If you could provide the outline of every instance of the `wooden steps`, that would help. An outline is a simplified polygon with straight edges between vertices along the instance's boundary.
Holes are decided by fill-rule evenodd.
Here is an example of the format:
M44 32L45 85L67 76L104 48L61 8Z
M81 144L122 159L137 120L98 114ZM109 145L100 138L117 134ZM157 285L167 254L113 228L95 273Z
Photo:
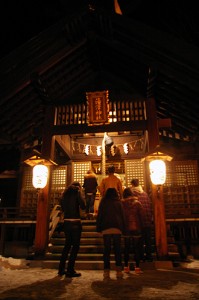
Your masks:
M82 220L82 235L79 252L77 257L76 264L76 268L80 270L103 270L103 239L101 235L96 232L96 220ZM58 267L60 256L64 245L65 239L64 232L59 233L56 229L51 238L49 245L48 252L47 252L44 260L38 261L34 260L30 262L31 266L40 266L40 267L57 269ZM153 247L154 258L154 262L142 262L140 266L144 269L149 268L153 268L156 260L155 247ZM172 244L172 238L170 241L171 245L171 249L170 253L177 257L176 249L174 244ZM112 252L111 257L111 268L114 268L115 263L114 262L114 256ZM131 263L133 264L133 260Z

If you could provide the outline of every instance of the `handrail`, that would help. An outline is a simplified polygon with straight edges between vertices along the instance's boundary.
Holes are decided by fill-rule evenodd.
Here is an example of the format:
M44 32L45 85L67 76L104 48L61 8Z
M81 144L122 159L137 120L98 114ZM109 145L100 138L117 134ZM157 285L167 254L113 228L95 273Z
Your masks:
M9 219L36 219L36 211L37 210L33 209L18 207L0 207L0 219L6 220Z

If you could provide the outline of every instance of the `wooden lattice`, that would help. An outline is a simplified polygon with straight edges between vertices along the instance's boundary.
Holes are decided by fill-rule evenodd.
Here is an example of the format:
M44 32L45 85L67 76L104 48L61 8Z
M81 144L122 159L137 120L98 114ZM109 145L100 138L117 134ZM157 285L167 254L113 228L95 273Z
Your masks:
M177 186L197 185L199 184L198 175L198 170L197 161L176 161L168 163L167 164L167 177L165 185L168 186L179 185Z
M126 182L126 186L131 186L131 181L133 178L137 178L139 179L140 185L145 186L144 181L144 167L143 163L140 159L137 159L133 160L126 160L125 163Z
M52 172L51 183L51 190L56 191L60 191L65 189L67 184L66 180L67 178L67 171L66 167L57 167L59 168L55 168Z
M89 161L87 162L73 162L72 165L73 176L71 177L73 177L73 181L79 181L82 186L84 181L84 176L91 167L91 162Z

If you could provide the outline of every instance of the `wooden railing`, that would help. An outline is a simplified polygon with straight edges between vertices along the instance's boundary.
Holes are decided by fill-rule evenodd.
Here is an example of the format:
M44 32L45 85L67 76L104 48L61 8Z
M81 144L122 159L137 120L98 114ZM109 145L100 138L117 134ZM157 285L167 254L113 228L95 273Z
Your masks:
M23 208L13 207L1 207L0 210L0 220L4 221L9 220L24 219L31 220L35 220L36 218L36 209Z
M186 204L188 203L177 202L179 203L175 203L171 204L165 203L165 213L167 218L170 219L174 218L175 219L185 219L193 220L193 221L197 219L199 222L199 203L194 203Z
M181 186L165 187L164 190L164 196L165 208L166 218L169 219L186 219L184 218L191 220L199 219L199 186L197 185L189 185L185 186Z
M145 101L137 100L133 99L130 101L109 101L109 122L112 123L121 122L142 121L146 120ZM57 107L56 116L56 125L70 125L85 124L89 123L88 116L88 109L87 105L82 103L83 104L66 105Z

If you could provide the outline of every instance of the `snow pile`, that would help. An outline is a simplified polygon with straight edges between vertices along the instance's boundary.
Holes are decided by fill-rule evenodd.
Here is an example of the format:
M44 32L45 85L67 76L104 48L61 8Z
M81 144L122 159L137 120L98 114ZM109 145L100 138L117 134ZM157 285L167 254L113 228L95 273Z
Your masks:
M17 269L28 268L29 266L29 261L28 261L24 259L17 259L10 257L6 258L0 255L0 270L4 269L2 268Z

